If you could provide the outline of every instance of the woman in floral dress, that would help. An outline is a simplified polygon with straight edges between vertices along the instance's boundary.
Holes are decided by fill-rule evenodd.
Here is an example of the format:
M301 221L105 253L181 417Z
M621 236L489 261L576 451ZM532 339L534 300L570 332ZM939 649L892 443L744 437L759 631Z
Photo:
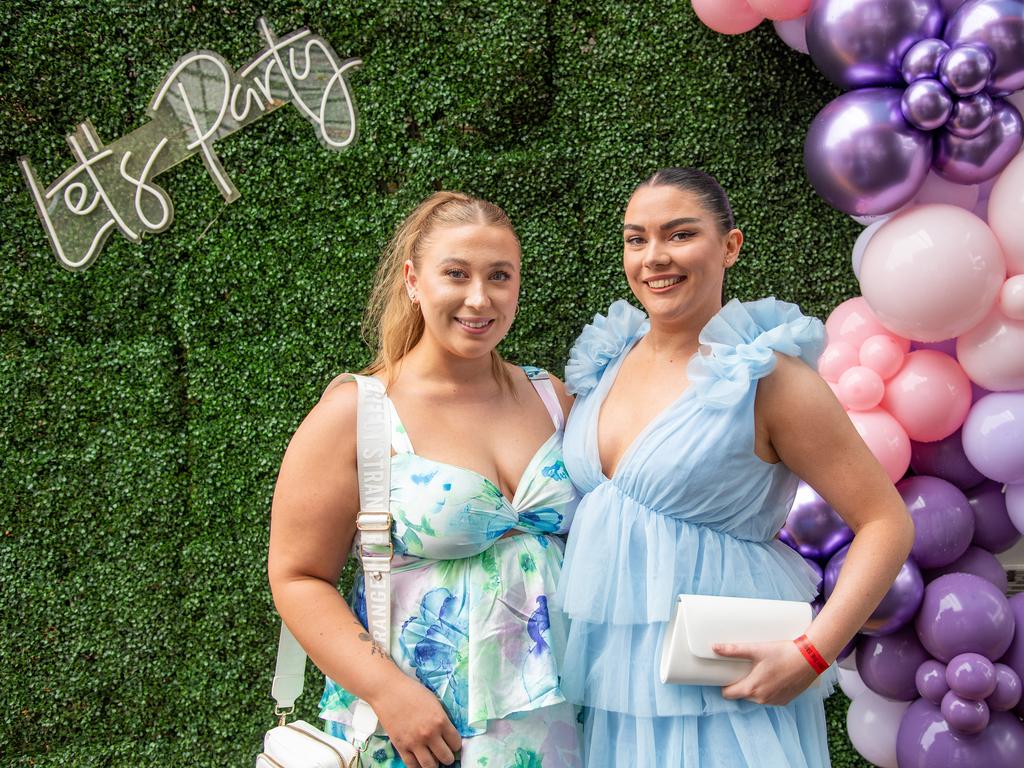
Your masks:
M392 421L391 496L392 533L391 638L387 655L368 636L363 576L358 574L349 604L334 588L352 544L359 501L355 443L356 389L348 375L336 379L296 431L283 460L273 503L269 571L275 602L285 622L328 678L320 709L330 734L354 742L356 702L361 699L371 705L381 725L362 753L362 765L417 768L452 765L494 768L578 768L581 764L577 711L560 692L558 670L567 634L566 621L549 603L561 568L563 544L578 498L562 463L561 436L569 402L560 382L539 369L510 366L495 352L516 314L521 249L506 214L494 205L456 193L437 193L420 205L400 227L380 264L367 323L377 343L377 358L366 371L386 384Z

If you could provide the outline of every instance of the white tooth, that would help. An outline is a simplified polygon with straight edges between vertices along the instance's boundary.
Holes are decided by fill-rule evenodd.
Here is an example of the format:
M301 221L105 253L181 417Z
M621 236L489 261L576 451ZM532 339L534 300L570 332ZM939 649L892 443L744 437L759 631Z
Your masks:
M653 281L649 281L649 286L653 288L660 288L667 287L676 283L681 282L682 278L680 277L666 279Z

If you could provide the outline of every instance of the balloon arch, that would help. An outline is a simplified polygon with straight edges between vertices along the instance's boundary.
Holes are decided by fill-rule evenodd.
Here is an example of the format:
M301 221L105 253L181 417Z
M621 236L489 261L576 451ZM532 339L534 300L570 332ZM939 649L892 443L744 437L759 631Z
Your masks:
M1007 574L995 555L1016 545L1024 531L1024 151L1024 0L691 0L698 17L713 30L731 35L749 31L769 17L784 43L809 56L825 76L846 91L823 108L809 125L804 153L807 176L818 195L865 226L853 248L852 266L863 294L836 307L827 320L828 342L818 368L901 494L917 527L912 552L885 598L840 659L840 684L852 701L847 720L850 741L865 759L883 768L1009 768L1024 765L1024 592L1007 599ZM831 594L853 533L814 490L802 484L781 537L823 574L822 602Z

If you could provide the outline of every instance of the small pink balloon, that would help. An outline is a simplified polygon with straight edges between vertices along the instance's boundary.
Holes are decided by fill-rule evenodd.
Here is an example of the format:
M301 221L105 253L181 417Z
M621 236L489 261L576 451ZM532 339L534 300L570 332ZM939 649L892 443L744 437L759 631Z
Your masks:
M1003 314L1014 320L1024 320L1024 274L1019 274L1008 278L1001 289L999 299L999 307Z
M691 0L692 7L702 22L712 30L720 33L733 35L747 32L753 29L763 21L765 17L753 10L746 0Z
M890 378L897 373L903 363L905 357L902 340L898 340L889 334L881 334L867 338L861 346L859 352L859 361L861 365L872 369L884 380Z
M988 203L988 221L1003 249L1007 271L1011 275L1024 274L1024 193L1024 151L1015 157L999 176L992 190Z
M957 356L965 372L977 384L991 392L1024 390L1024 320L1017 320L1007 317L997 307L991 311L983 321L959 337L957 341Z
M911 448L909 437L899 422L884 410L878 408L866 411L849 411L848 415L862 438L893 482L898 481L906 472L910 462Z
M804 15L810 7L811 0L746 0L750 7L756 12L772 20L792 20Z
M830 342L841 341L848 342L858 349L868 337L883 334L893 335L874 314L864 297L854 297L843 302L832 311L826 321L826 331ZM904 351L909 350L910 342L905 339L899 339Z
M857 349L854 345L843 341L833 341L826 346L819 359L818 364L819 373L826 381L837 382L843 373L850 368L857 365L859 361Z
M903 426L911 440L922 442L932 442L949 436L963 424L971 407L971 386L968 377L958 363L946 354L932 350L918 350L907 355L899 372L887 382L882 406Z
M993 306L1005 277L1005 261L996 237L986 223L971 213L951 205L928 205L914 207L898 214L884 224L869 241L861 267L860 283L863 295L880 322L893 333L919 341L938 341L958 336L979 323Z
M848 409L860 411L866 410L876 407L881 401L885 393L885 384L877 372L865 366L852 366L841 375L837 384L837 395L841 403Z

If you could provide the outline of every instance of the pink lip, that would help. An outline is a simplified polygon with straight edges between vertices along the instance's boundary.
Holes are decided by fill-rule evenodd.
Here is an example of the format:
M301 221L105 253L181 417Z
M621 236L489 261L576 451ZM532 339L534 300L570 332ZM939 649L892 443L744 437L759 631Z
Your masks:
M456 318L455 321L458 326L464 331L472 335L482 335L490 331L494 324L494 320L489 320L487 325L481 328L471 328L465 325ZM477 320L473 319L468 319L469 322L480 322L484 319Z

